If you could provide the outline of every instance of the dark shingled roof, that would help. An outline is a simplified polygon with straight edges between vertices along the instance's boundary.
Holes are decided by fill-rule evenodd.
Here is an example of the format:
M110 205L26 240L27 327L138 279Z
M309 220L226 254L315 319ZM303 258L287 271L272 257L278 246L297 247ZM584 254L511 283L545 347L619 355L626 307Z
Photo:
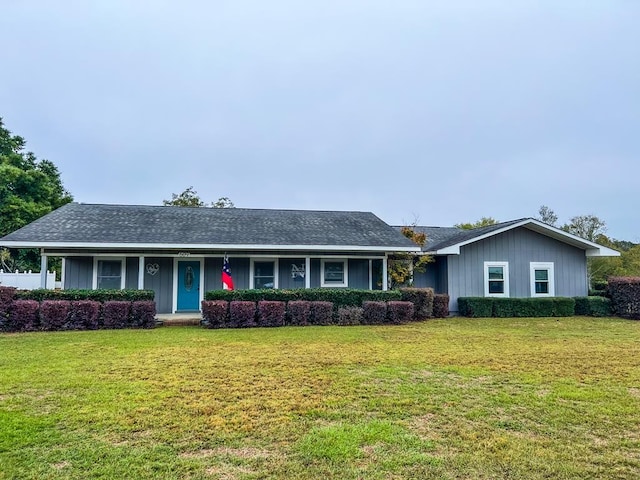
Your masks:
M455 227L446 227L418 226L414 227L415 231L426 234L427 238L426 244L421 249L426 252L433 252L463 242L470 240L523 221L524 219L517 219L488 226L471 229L463 229ZM395 227L400 229L403 227Z
M281 210L229 208L221 209L156 206L110 205L70 203L4 237L0 241L18 242L111 244L116 243L140 244L257 245L289 246L296 245L382 247L416 247L413 243L373 214L368 212Z

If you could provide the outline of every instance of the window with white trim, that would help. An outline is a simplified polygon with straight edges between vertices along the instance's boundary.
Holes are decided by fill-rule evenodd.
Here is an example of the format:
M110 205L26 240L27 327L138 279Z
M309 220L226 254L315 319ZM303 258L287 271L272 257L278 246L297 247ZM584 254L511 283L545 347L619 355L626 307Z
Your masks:
M97 284L96 282L97 289L119 289L123 288L123 260L103 260L99 259L97 262Z
M555 295L554 274L554 262L530 262L531 297L550 297Z
M348 287L347 259L334 260L323 259L321 262L321 287Z
M509 275L508 262L499 262L484 262L484 290L485 296L505 297L509 297Z
M253 263L253 281L254 285L253 288L258 289L272 289L276 287L275 282L275 261L263 261L255 260Z

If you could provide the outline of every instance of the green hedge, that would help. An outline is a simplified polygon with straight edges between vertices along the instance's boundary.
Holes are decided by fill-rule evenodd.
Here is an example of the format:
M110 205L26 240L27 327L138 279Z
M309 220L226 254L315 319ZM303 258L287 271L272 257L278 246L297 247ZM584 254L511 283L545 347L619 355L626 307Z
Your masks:
M480 317L498 317L502 318L521 317L565 317L574 315L576 302L574 298L560 297L538 298L503 298L481 297L459 297L458 302L460 315L477 318Z
M575 314L588 316L601 317L611 316L613 313L611 299L600 296L589 296L587 297L575 297Z
M333 303L336 311L341 307L356 306L362 306L364 301L402 301L402 294L398 291L377 291L354 289L336 289L316 288L314 289L258 289L236 290L213 290L205 293L205 300L244 301L282 301L286 302L293 301L324 301Z
M97 301L103 303L109 301L154 301L154 290L109 290L105 289L99 290L57 290L35 289L37 290L23 291L18 291L15 298L27 300L35 300L40 302L44 300L67 300L71 301L88 300Z

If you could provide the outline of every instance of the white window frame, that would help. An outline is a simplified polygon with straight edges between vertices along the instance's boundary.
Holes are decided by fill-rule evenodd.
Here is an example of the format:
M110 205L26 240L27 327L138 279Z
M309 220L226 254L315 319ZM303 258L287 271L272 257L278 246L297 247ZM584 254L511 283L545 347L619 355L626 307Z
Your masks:
M321 287L326 288L336 287L339 288L348 287L348 259L344 258L322 258L321 261L321 271L320 273ZM343 281L339 283L335 282L325 282L325 262L334 263L343 263Z
M120 290L125 289L126 281L126 257L120 257L95 256L93 259L93 268L92 289L94 290L98 289L98 261L119 261L121 265L121 283Z
M279 289L279 259L271 257L250 257L250 268L249 285L249 289L255 289L255 279L254 281L255 273L255 262L274 262L274 289Z
M509 297L509 262L503 261L484 261L484 297ZM503 271L504 293L489 293L489 267L502 267Z
M554 262L530 262L530 287L531 297L555 297ZM535 283L536 285L535 272L537 270L547 270L548 274L548 293L536 293Z

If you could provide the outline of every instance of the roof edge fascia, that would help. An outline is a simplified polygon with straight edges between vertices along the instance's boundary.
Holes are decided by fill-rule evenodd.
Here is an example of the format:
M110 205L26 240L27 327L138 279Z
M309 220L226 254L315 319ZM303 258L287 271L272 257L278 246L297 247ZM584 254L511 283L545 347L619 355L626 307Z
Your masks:
M148 249L193 250L223 250L228 251L245 250L268 251L277 250L288 251L311 250L344 252L346 251L367 252L411 252L420 253L420 247L394 246L333 245L271 245L249 244L175 244L153 243L101 243L79 242L36 242L0 241L0 246L13 248L80 249Z
M534 219L524 219L524 220L464 241L435 251L434 254L439 255L459 255L461 247L469 244L474 243L519 227L530 225L535 225L540 229L555 234L554 238L563 241L555 237L564 237L580 245L585 251L586 257L613 257L620 256L620 252L585 239ZM544 235L542 231L536 230L535 231Z

